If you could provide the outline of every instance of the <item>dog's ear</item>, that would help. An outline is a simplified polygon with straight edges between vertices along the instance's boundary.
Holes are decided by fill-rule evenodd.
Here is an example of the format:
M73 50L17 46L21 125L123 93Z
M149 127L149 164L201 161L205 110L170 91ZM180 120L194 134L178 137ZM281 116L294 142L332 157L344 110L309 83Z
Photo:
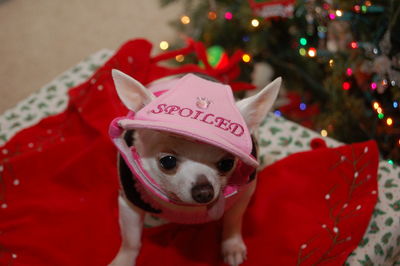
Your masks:
M112 70L112 75L118 96L127 108L135 112L139 110L155 98L153 94L139 82L131 77L120 71L115 69Z
M273 104L277 97L281 84L282 80L280 76L270 83L263 89L255 95L251 96L240 101L236 103L250 131L250 132L254 132L265 117L267 113L271 108Z

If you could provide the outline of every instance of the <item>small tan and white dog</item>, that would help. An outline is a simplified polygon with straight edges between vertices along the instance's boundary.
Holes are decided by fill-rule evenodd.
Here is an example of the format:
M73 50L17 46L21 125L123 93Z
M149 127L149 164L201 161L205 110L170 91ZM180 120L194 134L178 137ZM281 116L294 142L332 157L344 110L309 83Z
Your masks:
M166 194L180 204L176 208L190 208L202 205L209 213L210 217L217 219L222 217L223 223L221 250L225 263L232 266L241 264L246 259L247 251L241 232L243 215L254 191L256 186L255 178L248 182L243 190L235 195L236 201L226 209L223 192L236 169L240 164L240 159L231 151L170 132L145 128L135 128L134 131L130 130L125 131L125 140L128 146L133 146L141 160L141 164L143 168ZM158 200L147 202L148 197L142 197L140 191L135 190L137 183L125 161L120 156L119 167L122 188L119 203L120 226L122 239L120 250L110 265L115 266L133 266L140 249L144 215L147 211L156 215L160 213L159 207L155 207L151 202L159 202L159 206L164 204ZM256 133L257 129L276 99L281 83L281 77L273 81L256 95L246 98L236 103L236 107L242 116L250 134ZM152 92L132 78L121 72L113 70L113 77L117 92L122 102L133 112L137 112L156 99ZM160 104L152 113L163 112L171 116L175 114L190 119L200 119L200 115L204 115L202 122L211 124L211 115L207 115L202 111L195 112L188 108L170 107ZM221 127L235 135L240 133L237 125L229 124L230 120L217 117L212 128ZM211 102L206 102L206 106L196 105L204 110Z

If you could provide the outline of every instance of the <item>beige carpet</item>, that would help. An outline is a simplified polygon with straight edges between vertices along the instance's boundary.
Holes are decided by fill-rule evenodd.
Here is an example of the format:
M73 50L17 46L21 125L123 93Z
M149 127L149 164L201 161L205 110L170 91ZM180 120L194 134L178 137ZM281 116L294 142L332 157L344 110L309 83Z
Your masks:
M55 0L0 0L0 56L1 60L0 69L0 114L44 85L58 75L74 65L89 55L103 48L116 49L125 41L131 38L144 37L157 44L162 40L174 40L177 34L166 22L181 15L182 9L180 4L166 8L160 9L158 0L69 0L65 1Z

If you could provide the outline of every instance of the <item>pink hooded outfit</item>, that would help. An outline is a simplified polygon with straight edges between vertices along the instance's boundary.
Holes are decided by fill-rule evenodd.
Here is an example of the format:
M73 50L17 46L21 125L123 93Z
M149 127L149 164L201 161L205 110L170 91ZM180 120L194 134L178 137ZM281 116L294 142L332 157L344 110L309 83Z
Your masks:
M250 133L236 105L230 86L210 81L191 74L187 74L181 78L165 82L161 82L151 87L150 91L158 97L135 113L131 112L125 117L116 118L110 125L110 136L123 158L120 162L120 172L121 184L129 200L135 204L140 200L140 207L154 214L172 222L185 223L201 223L218 219L222 216L224 211L231 207L240 194L248 185L252 179L250 176L258 165L255 155L255 151ZM194 204L184 203L169 196L149 175L142 166L140 157L133 146L124 139L124 133L128 130L133 130L139 128L153 129L183 136L197 142L205 143L216 146L229 152L238 158L239 162L227 185L214 202L207 204ZM132 199L138 195L141 199Z

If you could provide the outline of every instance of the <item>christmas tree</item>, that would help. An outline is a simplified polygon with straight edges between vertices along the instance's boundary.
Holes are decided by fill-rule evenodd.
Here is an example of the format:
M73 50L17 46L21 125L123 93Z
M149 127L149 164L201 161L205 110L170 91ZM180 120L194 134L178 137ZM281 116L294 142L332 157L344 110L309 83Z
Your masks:
M400 163L400 116L399 112L400 90L400 1L394 0L263 0L225 0L191 1L182 0L185 8L184 14L171 23L182 35L204 43L209 49L209 58L215 66L238 49L245 52L241 66L241 80L251 82L255 74L268 77L271 68L274 76L282 76L285 86L284 101L276 108L275 115L281 115L320 132L322 136L328 136L347 143L375 139L378 143L382 156L391 163ZM193 58L176 57L179 64L190 63ZM165 6L180 0L161 0L161 5ZM172 47L182 45L183 41L177 41Z

